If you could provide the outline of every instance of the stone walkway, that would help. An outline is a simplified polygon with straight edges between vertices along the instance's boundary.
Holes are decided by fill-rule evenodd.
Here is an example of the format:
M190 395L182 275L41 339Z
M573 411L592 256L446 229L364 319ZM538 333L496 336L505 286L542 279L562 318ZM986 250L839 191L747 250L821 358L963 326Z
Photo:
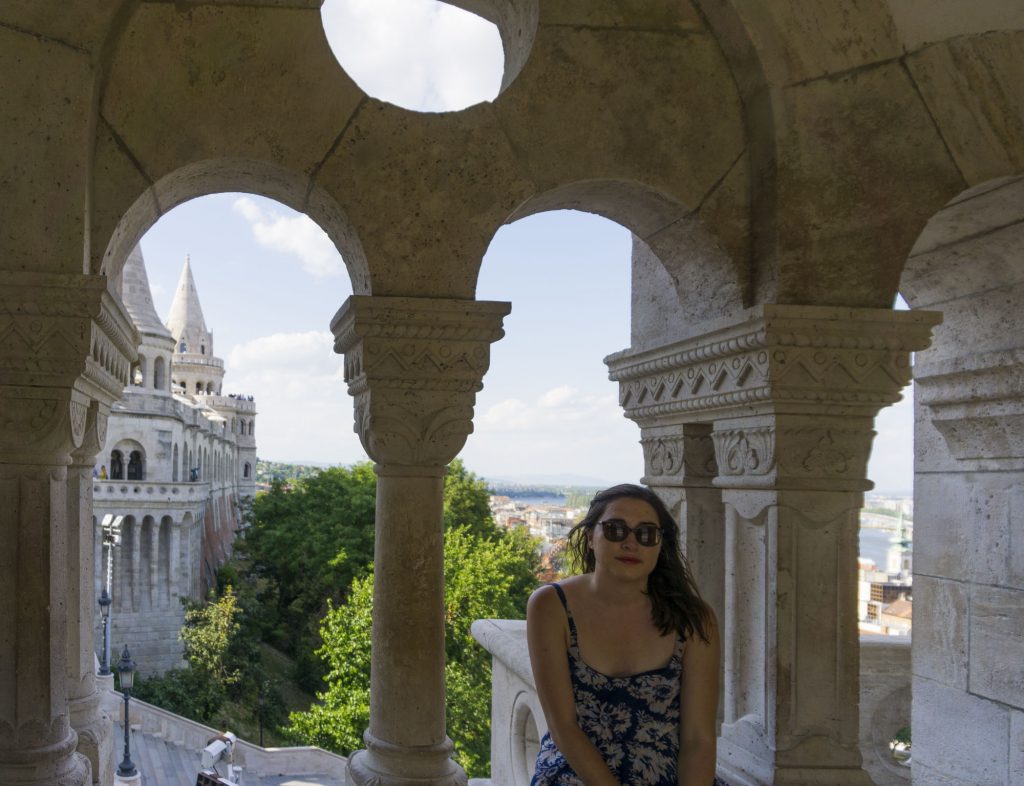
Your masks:
M193 751L167 741L154 735L133 731L131 738L131 754L133 762L140 773L142 786L195 786L197 773L201 770L201 756L199 751ZM344 781L334 777L315 775L258 775L243 771L242 786L345 786ZM123 727L115 722L115 765L123 759Z

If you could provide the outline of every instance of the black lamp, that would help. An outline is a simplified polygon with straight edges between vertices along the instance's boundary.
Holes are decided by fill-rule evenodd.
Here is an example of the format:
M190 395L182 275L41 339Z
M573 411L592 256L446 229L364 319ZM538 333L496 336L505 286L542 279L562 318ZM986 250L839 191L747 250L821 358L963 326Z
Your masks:
M125 705L124 710L124 759L118 766L117 775L121 777L132 777L137 775L137 770L130 757L130 732L129 705L131 690L133 686L136 669L136 665L129 652L127 646L125 646L117 665L120 687L123 693Z
M109 620L112 600L106 588L107 587L103 587L98 601L103 625L103 656L99 675L106 676L111 674L109 666Z

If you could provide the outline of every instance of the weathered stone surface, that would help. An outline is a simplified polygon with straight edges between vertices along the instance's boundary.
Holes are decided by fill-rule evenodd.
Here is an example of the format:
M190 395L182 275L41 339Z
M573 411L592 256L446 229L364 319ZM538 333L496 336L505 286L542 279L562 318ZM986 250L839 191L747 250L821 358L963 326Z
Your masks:
M914 618L913 673L951 688L966 691L968 682L969 608L970 588L960 582L930 577L919 572L914 575ZM915 569L919 557L915 552Z
M811 302L882 308L891 306L899 284L898 270L928 219L965 186L910 79L898 63L889 63L831 80L819 80L785 89L779 101L795 122L794 130L778 140L779 211L776 217L778 301L794 303ZM882 131L898 128L897 134Z
M916 575L947 578L959 578L966 575L970 533L969 520L966 515L970 496L970 488L962 479L938 474L922 474L918 472L915 478L915 531L914 570Z
M550 27L540 29L530 60L514 84L493 104L504 129L541 192L573 182L601 179L639 182L660 192L687 209L695 209L744 148L738 99L723 58L709 35L676 36L660 32L602 30ZM659 97L671 91L678 103L669 108ZM568 117L592 116L592 123L567 122ZM635 142L640 136L652 141L639 147Z
M907 66L960 169L969 183L976 184L992 178L1018 173L1024 165L1024 97L1018 88L1024 79L1024 32L993 32L982 35L969 36L923 49L907 58Z
M540 24L545 25L559 25L577 27L601 27L677 31L695 31L704 29L701 19L691 2L676 2L670 0L572 0L559 0L559 2L540 2Z
M914 699L912 725L914 737L914 779L923 778L926 784L938 783L953 786L1007 786L1007 760L1006 743L1009 731L1009 713L1005 706L944 686L924 677L915 677L912 688Z
M189 7L171 3L146 3L134 14L113 61L101 108L102 115L125 142L148 176L155 181L186 163L229 156L269 161L300 173L312 173L326 155L364 95L339 67L327 44L318 10L229 5ZM254 117L264 118L257 126L249 121Z
M969 689L971 693L1016 707L1024 707L1024 670L1019 668L1020 661L1012 655L1024 639L1024 590L982 586L975 583L971 590L970 629L970 674Z
M773 3L737 3L737 10L764 63L769 80L776 85L811 80L894 58L900 54L899 42L886 3L881 0L873 0L842 6L840 10L828 0L787 0Z
M920 13L921 7L915 0L888 0L887 4L903 46L908 51L918 50L926 45L961 36L1005 29L1010 30L1024 28L1024 7L1014 0L991 0L971 6L969 13L965 13L965 7L960 0L930 0L927 13Z
M83 156L92 87L88 57L82 51L0 26L0 73L5 74L2 89L7 110L0 131L0 189L7 212L0 224L3 264L6 269L82 273L83 202L88 168ZM20 220L13 215L14 205L35 216L32 221Z
M372 100L360 109L318 174L317 183L338 202L355 225L372 270L371 291L374 295L470 298L475 294L476 272L495 231L532 190L515 151L503 133L490 105L480 105L456 114L416 114Z

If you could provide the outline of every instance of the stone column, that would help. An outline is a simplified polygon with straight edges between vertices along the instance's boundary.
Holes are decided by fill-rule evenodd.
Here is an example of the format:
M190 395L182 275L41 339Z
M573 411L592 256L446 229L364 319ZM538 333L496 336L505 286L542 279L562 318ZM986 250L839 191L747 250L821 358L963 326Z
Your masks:
M452 744L445 731L442 491L445 466L458 454L472 428L473 404L489 362L489 345L503 336L502 320L511 307L506 303L418 298L351 296L332 321L336 352L345 354L345 377L355 401L355 428L368 455L376 462L377 488L370 725L364 736L367 747L349 757L348 779L351 784L466 784L466 775L451 758Z
M125 611L133 614L140 611L142 590L141 583L141 544L143 528L143 518L136 516L131 519L130 531L131 535L130 546L130 570L123 571L123 575L125 584L123 592L127 603ZM124 521L125 535L128 535L128 518ZM124 557L124 550L122 546L122 557Z
M148 564L149 592L149 608L154 611L160 607L159 596L159 551L161 522L157 517L153 515L149 529L149 553L147 559Z
M168 541L169 545L168 566L168 608L177 609L182 584L180 580L179 573L181 538L181 524L176 521L171 521Z
M765 305L712 325L704 335L655 350L609 357L612 378L620 382L620 399L629 417L640 422L673 418L713 426L717 489L722 489L725 517L724 609L720 617L725 667L723 723L719 745L719 769L733 786L870 786L858 749L859 644L856 622L857 521L864 490L875 414L896 399L910 377L910 352L926 347L938 315L922 312Z
M92 591L92 551L81 560L80 524L92 511L82 511L82 484L72 476L70 490L78 497L69 501L69 467L73 452L83 447L91 403L118 394L127 382L136 336L122 305L108 293L105 278L98 276L6 272L0 282L0 425L0 617L5 620L0 637L0 782L8 786L84 786L92 780L90 760L75 750L79 739L70 724L69 695L81 693L81 683L69 687L69 675L79 673L83 661L78 621L83 585Z
M108 407L94 401L88 411L83 444L72 453L72 462L68 471L68 559L67 566L69 607L67 653L68 673L68 695L71 727L78 733L78 751L90 760L94 784L111 784L113 777L113 758L114 742L110 717L101 710L95 672L97 597L95 593L96 541L92 510L92 471L95 458L105 440Z

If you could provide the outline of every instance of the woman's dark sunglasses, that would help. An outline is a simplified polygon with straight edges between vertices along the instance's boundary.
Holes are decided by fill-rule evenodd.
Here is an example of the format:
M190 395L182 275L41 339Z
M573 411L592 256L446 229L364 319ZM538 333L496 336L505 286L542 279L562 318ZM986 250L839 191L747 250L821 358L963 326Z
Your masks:
M653 523L642 523L634 527L628 526L624 521L617 519L612 519L600 522L603 532L604 538L611 542L621 542L627 539L631 531L635 536L636 542L642 546L649 547L657 546L661 541L662 535L661 527Z

